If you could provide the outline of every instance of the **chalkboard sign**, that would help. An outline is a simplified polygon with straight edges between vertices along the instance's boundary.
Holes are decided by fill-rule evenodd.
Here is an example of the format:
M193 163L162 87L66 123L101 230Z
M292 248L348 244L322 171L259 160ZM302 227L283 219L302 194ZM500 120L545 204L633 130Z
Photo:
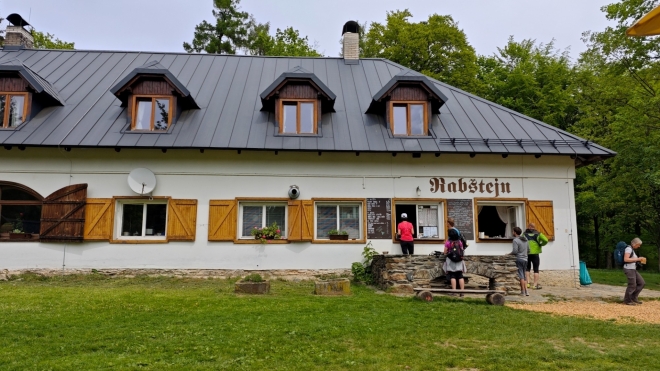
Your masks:
M466 240L474 240L474 229L473 206L472 199L447 199L447 212L448 216L454 219L456 228L463 234Z
M367 204L367 235L369 239L392 239L391 218L391 199L387 198L369 198L366 200Z

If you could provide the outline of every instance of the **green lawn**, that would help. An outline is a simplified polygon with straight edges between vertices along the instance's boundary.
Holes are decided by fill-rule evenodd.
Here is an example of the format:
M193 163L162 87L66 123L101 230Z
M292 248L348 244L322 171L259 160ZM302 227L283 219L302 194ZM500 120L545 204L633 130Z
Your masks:
M599 370L655 370L660 356L660 326L644 324L618 325L612 322L548 315L487 305L484 300L437 299L431 303L376 293L368 288L354 285L352 297L319 297L312 295L313 282L272 282L272 294L265 296L238 296L233 293L233 281L162 278L106 278L93 275L46 279L26 275L19 281L0 282L0 370L379 370L441 370L445 369L514 370L547 370L566 369ZM643 351L631 351L631 344L643 346Z
M588 271L591 278L594 283L622 286L627 286L627 281L626 277L621 269L589 269ZM645 289L660 290L660 273L640 271L640 273L646 282Z

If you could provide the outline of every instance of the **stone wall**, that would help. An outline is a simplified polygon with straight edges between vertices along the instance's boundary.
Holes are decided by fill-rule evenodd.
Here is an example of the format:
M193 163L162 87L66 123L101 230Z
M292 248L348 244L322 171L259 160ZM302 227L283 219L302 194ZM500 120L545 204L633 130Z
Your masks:
M372 273L377 286L382 289L394 292L413 293L413 289L418 287L429 288L431 280L444 275L442 267L446 258L443 256L437 257L433 255L377 255L372 262ZM515 257L511 255L501 256L465 256L467 275L484 277L487 281L490 289L504 290L506 291L519 290L519 283L515 261Z
M350 269L300 270L240 270L204 269L90 269L36 269L8 270L0 270L0 280L7 280L10 276L31 273L49 277L51 276L81 274L100 274L108 276L127 277L133 277L138 275L157 276L204 278L217 278L221 279L242 277L253 273L257 273L268 279L303 280L316 278L320 276L327 276L348 277L351 273Z

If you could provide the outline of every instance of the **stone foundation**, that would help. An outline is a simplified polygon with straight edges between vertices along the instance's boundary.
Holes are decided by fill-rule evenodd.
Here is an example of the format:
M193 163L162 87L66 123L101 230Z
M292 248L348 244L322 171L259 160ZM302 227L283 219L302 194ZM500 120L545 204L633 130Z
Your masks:
M89 269L42 269L0 270L0 280L7 280L10 276L31 273L49 277L53 276L83 274L100 274L113 277L133 277L138 275L157 276L179 277L202 278L216 278L221 279L242 277L256 272L266 279L303 280L313 279L324 276L348 277L351 273L350 269L302 270L289 270L285 269L277 270L241 270L205 269L97 269Z
M546 286L553 287L578 288L580 287L579 274L579 270L575 269L576 270L549 270L548 271L540 270L539 277L539 285L542 287ZM532 277L529 278L533 281Z
M391 292L406 293L413 293L413 289L418 287L429 288L432 280L445 275L442 267L446 258L443 256L437 257L433 255L377 255L372 262L372 272L376 285L380 288ZM489 289L509 291L514 290L519 290L519 283L515 261L515 257L510 255L502 256L465 256L466 274L471 276L471 283L475 282L487 285ZM483 277L480 282L478 275Z

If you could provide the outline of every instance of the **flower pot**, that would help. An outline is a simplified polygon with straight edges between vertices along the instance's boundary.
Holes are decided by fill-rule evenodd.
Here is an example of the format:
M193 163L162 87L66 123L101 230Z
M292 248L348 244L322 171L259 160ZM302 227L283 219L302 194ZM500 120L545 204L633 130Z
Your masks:
M315 289L314 293L317 295L351 295L350 283L349 279L345 278L341 278L339 279L333 279L322 281L315 281Z
M349 235L329 235L329 239L332 240L348 240Z
M30 233L18 233L10 232L9 235L9 239L12 240L27 240L32 239L32 234Z

